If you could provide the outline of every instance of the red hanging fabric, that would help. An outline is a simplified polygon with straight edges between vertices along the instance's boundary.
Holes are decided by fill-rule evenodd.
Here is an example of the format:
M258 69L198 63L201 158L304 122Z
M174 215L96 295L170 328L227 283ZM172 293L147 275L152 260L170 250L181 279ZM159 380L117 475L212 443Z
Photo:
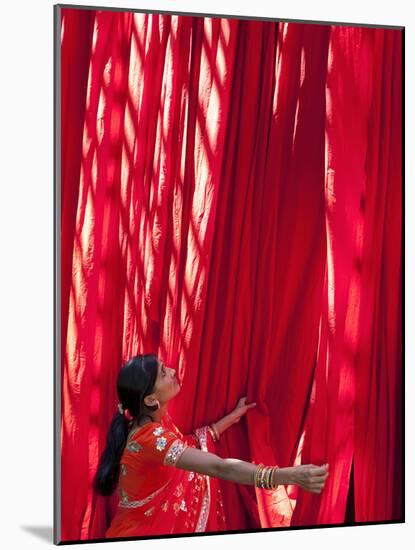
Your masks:
M229 530L344 522L353 459L356 522L401 518L401 308L401 204L402 180L401 30L85 10L62 8L61 38L62 273L62 540L102 539L116 508L117 495L107 499L93 494L92 481L117 401L115 383L120 364L137 353L155 353L177 370L182 382L181 392L169 406L171 416L184 434L231 411L242 395L257 403L244 420L224 433L216 446L221 456L285 466L301 463L330 464L330 475L324 491L318 496L288 485L273 493L221 480L227 524Z
M344 522L352 461L354 457L355 521L382 521L401 517L401 403L401 235L401 81L401 36L395 31L389 30L334 27L331 33L327 82L326 157L325 205L326 209L327 253L321 333L314 388L305 435L302 462L321 461L331 464L329 479L321 495L302 493L293 514L291 525L340 523Z

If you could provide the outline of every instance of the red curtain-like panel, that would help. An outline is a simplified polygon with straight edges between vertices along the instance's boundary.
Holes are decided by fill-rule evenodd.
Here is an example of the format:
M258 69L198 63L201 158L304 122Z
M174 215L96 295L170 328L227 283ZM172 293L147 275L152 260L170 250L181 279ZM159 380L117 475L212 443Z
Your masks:
M402 30L62 8L61 12L61 338L62 346L61 499L62 540L102 538L115 510L117 495L106 499L93 493L92 481L117 401L115 382L121 364L136 353L156 353L179 372L183 390L170 404L170 414L185 434L230 412L243 395L258 405L222 436L217 448L220 456L284 466L330 463L330 476L321 495L306 492L293 485L270 492L221 480L229 529L344 523L352 502L354 522L402 519L402 326Z

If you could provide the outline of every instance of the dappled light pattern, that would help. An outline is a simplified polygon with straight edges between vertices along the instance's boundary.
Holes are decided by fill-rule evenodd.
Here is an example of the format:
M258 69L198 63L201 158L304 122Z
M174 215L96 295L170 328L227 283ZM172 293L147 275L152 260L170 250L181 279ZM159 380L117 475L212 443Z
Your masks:
M401 31L375 29L63 8L61 25L62 291L62 540L102 538L117 506L117 494L107 499L92 493L92 481L117 400L115 384L119 366L135 353L155 353L176 370L182 383L181 393L171 402L170 415L185 434L231 411L242 395L257 403L244 420L223 434L217 446L219 455L284 466L302 463L330 463L330 477L322 495L313 495L290 485L271 492L223 481L221 485L228 529L343 523L353 462L356 522L401 518L401 275L402 271L401 242Z

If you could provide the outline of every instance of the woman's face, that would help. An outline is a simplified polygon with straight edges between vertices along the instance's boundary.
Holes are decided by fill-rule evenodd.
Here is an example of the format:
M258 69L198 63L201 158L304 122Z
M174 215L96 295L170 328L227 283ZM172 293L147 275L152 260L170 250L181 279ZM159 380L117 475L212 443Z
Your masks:
M154 388L154 392L149 397L154 397L156 401L160 401L160 406L167 402L180 392L181 387L176 375L175 370L166 366L163 361L159 361L158 368L158 372ZM145 402L150 401L145 398ZM151 405L151 402L146 403Z

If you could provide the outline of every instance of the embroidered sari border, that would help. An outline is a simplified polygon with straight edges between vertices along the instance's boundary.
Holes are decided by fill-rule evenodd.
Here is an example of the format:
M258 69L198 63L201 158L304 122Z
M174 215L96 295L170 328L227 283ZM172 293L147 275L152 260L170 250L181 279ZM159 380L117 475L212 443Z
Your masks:
M169 479L166 484L165 484L160 488L143 499L134 501L130 501L126 502L120 501L119 506L119 507L128 508L132 508L139 507L143 506L149 502L162 491L167 487L171 481L171 479Z

